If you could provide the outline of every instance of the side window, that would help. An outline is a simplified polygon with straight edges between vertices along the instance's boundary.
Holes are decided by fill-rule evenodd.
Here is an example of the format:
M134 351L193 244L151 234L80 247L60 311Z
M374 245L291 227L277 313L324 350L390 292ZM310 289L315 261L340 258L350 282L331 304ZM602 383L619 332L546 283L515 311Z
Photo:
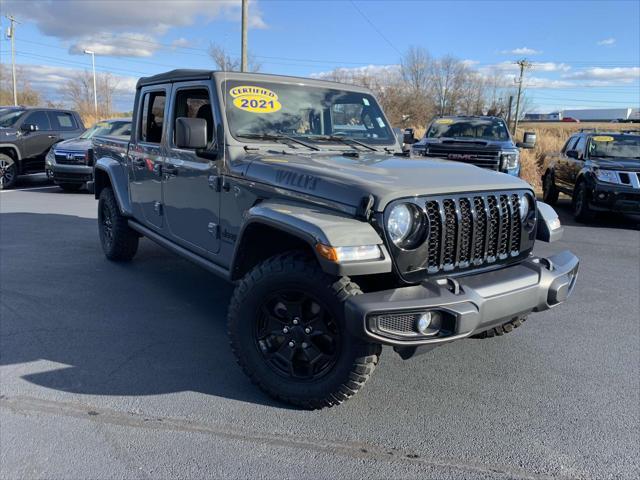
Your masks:
M46 130L51 130L49 119L45 111L38 110L30 113L27 117L24 122L26 124L32 124L37 126L39 131Z
M575 146L576 140L577 142L577 137L575 136L573 136L568 139L563 148L562 151L563 155L567 150L572 150Z
M580 137L577 143L573 148L574 150L578 150L580 159L584 158L586 143L586 138L587 137L584 136Z
M144 94L142 114L140 121L139 136L140 141L151 143L161 143L164 120L164 113L166 98L166 94L163 90L156 92L149 92Z
M48 114L51 124L53 130L74 130L78 128L74 117L71 113L66 112L54 111L49 111Z
M174 103L173 116L171 120L173 133L172 144L175 144L175 129L176 119L181 117L205 119L207 126L207 143L213 142L214 123L212 109L209 92L206 88L194 88L192 89L181 89L176 93Z

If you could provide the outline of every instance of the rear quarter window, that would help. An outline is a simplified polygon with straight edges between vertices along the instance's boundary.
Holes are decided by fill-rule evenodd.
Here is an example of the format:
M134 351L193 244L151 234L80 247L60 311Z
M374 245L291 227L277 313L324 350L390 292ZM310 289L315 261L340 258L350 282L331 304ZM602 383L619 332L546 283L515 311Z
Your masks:
M67 112L62 112L50 111L48 113L51 123L52 129L57 130L74 130L78 129L76 121L74 117L71 113Z

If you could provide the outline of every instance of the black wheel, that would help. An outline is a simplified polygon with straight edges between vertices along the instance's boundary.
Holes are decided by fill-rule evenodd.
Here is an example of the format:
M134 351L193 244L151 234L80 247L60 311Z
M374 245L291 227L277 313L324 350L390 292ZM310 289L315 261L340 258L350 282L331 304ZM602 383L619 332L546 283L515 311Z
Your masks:
M69 183L63 183L59 184L59 186L63 191L68 192L76 192L80 190L82 188L83 184Z
M107 258L114 261L128 261L132 259L137 251L139 238L136 232L128 226L126 217L121 214L112 190L108 187L103 189L100 195L98 206L98 218L99 236L104 253Z
M527 317L525 316L519 316L515 317L510 321L498 326L482 332L476 335L471 336L470 338L480 339L491 338L495 336L500 336L510 332L522 325L522 323L526 321Z
M378 361L381 350L381 345L368 343L351 336L345 328L343 314L344 302L351 296L361 293L360 288L347 277L337 279L324 273L313 258L299 252L289 252L268 259L247 273L237 286L229 306L228 327L231 345L239 364L252 381L268 394L278 399L303 408L314 409L338 405L357 393L372 373Z
M589 206L589 196L587 188L584 182L580 182L576 188L573 195L573 213L576 220L583 223L591 221L594 217L595 213Z
M547 171L544 177L543 182L543 201L548 204L552 206L556 204L558 199L559 193L555 185L553 174L551 171Z
M0 190L12 188L15 184L17 177L17 165L14 160L14 159L9 156L4 154L0 154Z

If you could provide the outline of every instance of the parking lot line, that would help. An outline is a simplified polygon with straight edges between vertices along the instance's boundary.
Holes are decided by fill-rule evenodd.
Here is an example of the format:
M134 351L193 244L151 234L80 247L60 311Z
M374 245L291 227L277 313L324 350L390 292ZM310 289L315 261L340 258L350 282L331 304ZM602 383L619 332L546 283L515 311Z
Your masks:
M0 193L7 193L25 191L45 190L46 189L56 189L59 187L55 186L47 186L45 187L35 187L19 189L7 190L0 190Z

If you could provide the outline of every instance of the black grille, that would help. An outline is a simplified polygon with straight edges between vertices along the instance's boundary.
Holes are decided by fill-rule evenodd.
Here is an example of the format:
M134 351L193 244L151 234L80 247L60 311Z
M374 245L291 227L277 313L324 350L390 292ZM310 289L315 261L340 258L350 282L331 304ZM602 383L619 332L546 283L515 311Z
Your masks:
M56 163L60 164L73 165L86 165L85 152L73 152L59 151L55 151L54 154Z
M482 265L517 256L522 252L522 224L519 211L521 196L517 193L507 192L503 194L486 194L425 201L425 212L429 220L429 231L426 239L425 264L429 273Z
M463 147L457 146L453 147L444 145L429 145L424 155L428 157L436 157L475 165L481 167L494 170L499 170L500 164L500 152L496 150L485 150L472 147Z

